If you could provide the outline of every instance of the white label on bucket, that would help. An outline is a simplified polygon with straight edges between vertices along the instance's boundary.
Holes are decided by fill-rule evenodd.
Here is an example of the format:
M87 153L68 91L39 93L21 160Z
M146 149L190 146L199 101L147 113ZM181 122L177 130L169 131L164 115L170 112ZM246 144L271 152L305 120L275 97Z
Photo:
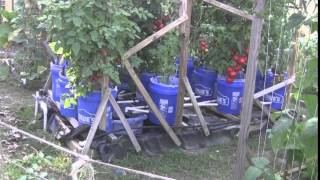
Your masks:
M205 96L212 96L213 92L213 91L212 89L201 84L196 84L195 87L195 91L196 95Z
M93 114L89 112L84 109L80 109L78 110L79 114L78 112L78 117L79 121L85 122L87 124L91 124L94 120L95 114Z
M167 115L168 109L168 104L169 104L167 99L160 99L159 104L159 109L162 115L165 116Z
M221 93L218 91L217 101L219 105L225 106L229 106L229 100L230 102L229 97L225 96Z
M272 98L272 93L271 93L267 95L266 94L266 98L268 101L272 101L272 103L283 103L284 97L279 94L275 92L274 91L273 96Z
M238 107L238 106L240 99L240 92L234 92L232 93L233 97L232 95L232 101L230 109L232 110L236 110Z
M168 109L168 113L173 113L173 111L174 107L172 106L171 105Z

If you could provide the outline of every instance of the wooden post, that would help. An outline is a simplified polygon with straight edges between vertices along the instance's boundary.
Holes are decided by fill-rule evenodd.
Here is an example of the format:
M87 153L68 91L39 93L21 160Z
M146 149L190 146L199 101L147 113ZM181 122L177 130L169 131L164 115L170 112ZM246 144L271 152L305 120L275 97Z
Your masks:
M88 153L94 137L97 130L99 126L101 119L106 116L103 116L105 109L107 105L108 100L110 96L111 92L108 85L109 83L105 81L104 84L107 84L107 88L104 93L97 111L93 124L92 124L88 135L86 141L84 148L83 148L81 153L83 154L87 154Z
M162 116L156 105L153 101L149 94L146 90L139 78L135 72L133 68L129 62L128 59L124 59L123 62L123 63L131 77L135 83L139 91L144 98L147 103L152 111L154 112L155 116L159 119L160 123L171 138L177 146L181 146L181 142L172 129L168 124L164 118Z
M189 53L188 47L189 45L190 34L191 24L192 4L192 0L185 0L181 2L180 12L180 16L183 16L186 12L188 16L188 20L182 24L180 29L181 41L181 50L180 54L179 71L179 91L177 99L176 112L176 126L181 128L182 124L182 118L184 107L183 108L185 93L185 86L182 80L187 74L187 64Z
M257 61L259 53L263 23L263 19L260 17L264 10L265 0L256 0L255 14L253 20L251 32L250 45L249 55L247 68L243 102L242 104L241 119L238 146L236 156L237 157L236 164L233 176L233 179L238 180L242 180L246 169L246 164L247 140L249 133L249 128L252 115L253 101L253 97L255 88L255 84L257 67Z
M141 150L141 148L133 132L126 119L124 114L122 112L119 106L113 96L111 95L109 99L110 99L110 102L113 107L115 111L118 115L120 119L120 120L124 127L129 137L137 152L140 152Z
M207 124L207 123L204 118L202 114L201 110L198 104L194 94L192 90L188 79L186 78L188 77L182 77L182 79L180 79L180 81L183 80L184 85L186 88L190 96L191 100L192 103L197 114L199 118L200 123L203 129L205 136L209 136L210 134ZM183 109L183 106L182 107Z

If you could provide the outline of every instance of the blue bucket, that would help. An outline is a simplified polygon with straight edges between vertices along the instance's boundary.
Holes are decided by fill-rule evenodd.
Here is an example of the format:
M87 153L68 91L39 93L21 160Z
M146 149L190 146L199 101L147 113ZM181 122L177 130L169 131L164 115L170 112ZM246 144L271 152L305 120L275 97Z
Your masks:
M264 88L264 76L260 70L261 69L258 69L256 75L256 79L255 92L258 92L263 90Z
M149 87L150 94L154 103L155 103L164 118L168 123L170 125L175 125L176 105L178 90L178 82L179 82L178 78L172 76L172 77L169 78L170 84L164 84L160 82L159 77L153 77L150 82ZM152 111L150 111L149 116L149 120L154 124L159 125L160 123L158 119Z
M277 90L272 93L266 94L263 100L267 102L272 102L271 105L271 106L273 109L281 111L284 107L283 108L284 104L286 95L286 87L284 87L282 88ZM275 78L275 74L270 69L267 71L266 80L266 88L272 87L273 86L273 82ZM285 74L285 78L287 78L288 77L286 73Z
M73 104L72 103L70 107L66 108L65 109L64 102L66 98L68 98L72 97L71 92L70 93L71 88L69 87L68 86L68 80L66 76L62 75L61 71L59 74L59 79L58 81L60 89L61 94L60 101L60 113L67 118L72 117L77 119L78 114L77 107L77 106Z
M188 58L187 67L187 77L189 80L190 81L191 81L193 72L194 70L194 57L190 57ZM177 73L175 74L179 75L179 69L180 61L180 57L176 57L176 63L175 61L176 67L176 71Z
M196 96L202 96L197 100L200 101L204 101L211 100L215 98L215 93L217 77L217 73L214 71L204 69L206 68L201 67L194 70L191 83L192 85L192 87Z
M143 124L144 122L148 117L146 114L142 114L142 115L136 117L128 118L127 119L129 126L133 129L133 133L137 135L142 133ZM113 130L114 134L119 135L125 135L127 134L123 125L121 121L119 120L113 120Z
M155 73L151 73L145 72L140 75L140 79L143 85L148 92L149 92L149 88L150 80L151 78L156 76L156 74ZM143 96L142 96L138 90L137 90L136 94L136 98L139 100L144 100Z
M242 98L243 96L245 81L243 74L242 75L238 75L237 79L232 83L230 84L226 82L226 77L222 76L219 76L217 86L217 99L218 105L217 110L222 113L226 114L239 115L241 111Z
M94 91L92 92L86 94L88 95L78 98L78 117L79 125L91 125L93 122L101 100L101 92L99 91ZM109 133L113 132L112 131L112 113L113 111L110 102L107 103L106 112L106 124L105 131ZM117 93L117 90L113 89L112 92L112 96L116 97Z
M52 82L52 96L53 100L57 102L61 100L60 99L61 94L58 82L59 76L59 74L63 67L62 65L58 65L51 62L50 65L51 76Z

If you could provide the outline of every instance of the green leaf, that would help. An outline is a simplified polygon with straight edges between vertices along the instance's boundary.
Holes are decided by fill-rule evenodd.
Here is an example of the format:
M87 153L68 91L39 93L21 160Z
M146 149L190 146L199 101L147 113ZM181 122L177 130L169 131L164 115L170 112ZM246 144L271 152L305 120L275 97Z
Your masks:
M23 175L21 176L16 180L27 180L27 175Z
M90 34L92 41L97 42L99 41L98 37L99 35L97 31L92 31Z
M75 56L77 56L80 50L80 45L77 43L73 43L72 46L72 50Z
M244 176L244 180L255 180L263 174L263 171L260 169L256 167L252 166L250 166L246 171Z
M313 21L311 25L311 33L317 32L318 30L318 21L316 20L317 21Z
M275 123L273 129L272 127L271 136L271 144L273 149L281 148L285 146L285 142L287 141L287 137L290 132L290 128L291 129L293 124L293 120L285 116L284 116L281 118L276 122Z
M258 158L252 158L252 162L254 163L255 167L257 167L261 169L263 169L270 163L268 159L264 157L260 157Z
M79 17L73 17L72 20L74 25L78 27L80 27L80 26L82 22L81 18Z
M300 12L296 13L293 14L289 17L287 26L286 26L289 30L293 28L297 27L302 24L302 23L305 19L305 16Z
M305 148L304 147L307 157L316 157L318 154L318 118L316 117L314 118L312 118L306 121L303 126L303 130L300 137L301 141Z

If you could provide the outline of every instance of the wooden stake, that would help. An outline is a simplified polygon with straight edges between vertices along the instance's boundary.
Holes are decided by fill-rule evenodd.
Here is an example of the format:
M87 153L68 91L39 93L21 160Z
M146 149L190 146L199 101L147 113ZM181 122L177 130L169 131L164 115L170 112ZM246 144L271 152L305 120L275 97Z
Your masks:
M182 118L184 107L183 108L185 93L185 88L184 84L182 80L187 74L187 64L189 53L188 47L190 36L191 21L192 7L192 0L183 0L181 4L180 12L180 16L187 14L188 18L188 20L184 23L182 25L180 29L181 37L181 50L180 54L179 71L179 80L180 78L179 85L179 91L177 99L176 110L176 126L181 128L182 124Z
M83 154L87 154L88 153L94 137L99 125L102 118L104 118L103 115L104 112L106 108L107 103L111 93L109 88L107 88L107 89L103 94L103 98L102 98L98 109L93 123L91 126L89 133L86 140L86 143L81 153Z
M181 142L172 129L168 124L164 118L162 116L160 112L155 104L149 94L144 87L142 83L129 62L128 59L124 59L123 62L123 63L131 77L135 83L139 91L144 98L147 103L152 111L154 112L155 116L159 119L160 123L177 146L181 146Z
M192 90L188 79L186 78L188 77L183 77L182 79L187 91L188 91L189 95L191 99L191 101L196 112L199 118L200 123L203 129L205 136L209 136L210 134L207 124L207 123L204 118L202 114L201 110L198 104L194 94Z
M103 76L103 79L101 85L101 99L102 99L105 92L109 87L109 77ZM106 130L107 118L102 118L99 124L99 129L103 131L105 131ZM103 111L102 117L106 117L106 111ZM112 96L112 93L110 93L110 96ZM112 91L111 89L110 92ZM108 106L108 103L107 104Z
M246 73L246 77L244 93L241 115L241 120L238 145L236 156L237 157L236 164L233 176L233 179L238 180L242 180L246 169L246 160L247 144L247 140L249 133L249 128L252 115L253 102L253 98L255 87L256 75L258 58L261 40L261 36L263 24L263 19L256 15L263 13L265 2L265 0L256 0L255 14L253 20L251 34L249 55L247 68Z
M185 16L180 17L176 20L172 22L160 30L143 40L143 41L139 43L135 46L127 51L124 56L124 59L129 59L129 57L130 57L139 51L164 35L168 32L172 30L187 20L188 20L188 18L185 14Z
M249 20L253 20L253 16L244 11L238 9L228 5L222 3L216 0L204 0L204 1L213 5L220 9L233 14L240 16Z
M113 96L111 95L109 99L110 99L111 104L113 107L115 111L118 115L120 119L120 120L124 127L129 137L137 152L140 152L141 150L141 148L134 134L125 117L125 116L121 110L119 106Z

